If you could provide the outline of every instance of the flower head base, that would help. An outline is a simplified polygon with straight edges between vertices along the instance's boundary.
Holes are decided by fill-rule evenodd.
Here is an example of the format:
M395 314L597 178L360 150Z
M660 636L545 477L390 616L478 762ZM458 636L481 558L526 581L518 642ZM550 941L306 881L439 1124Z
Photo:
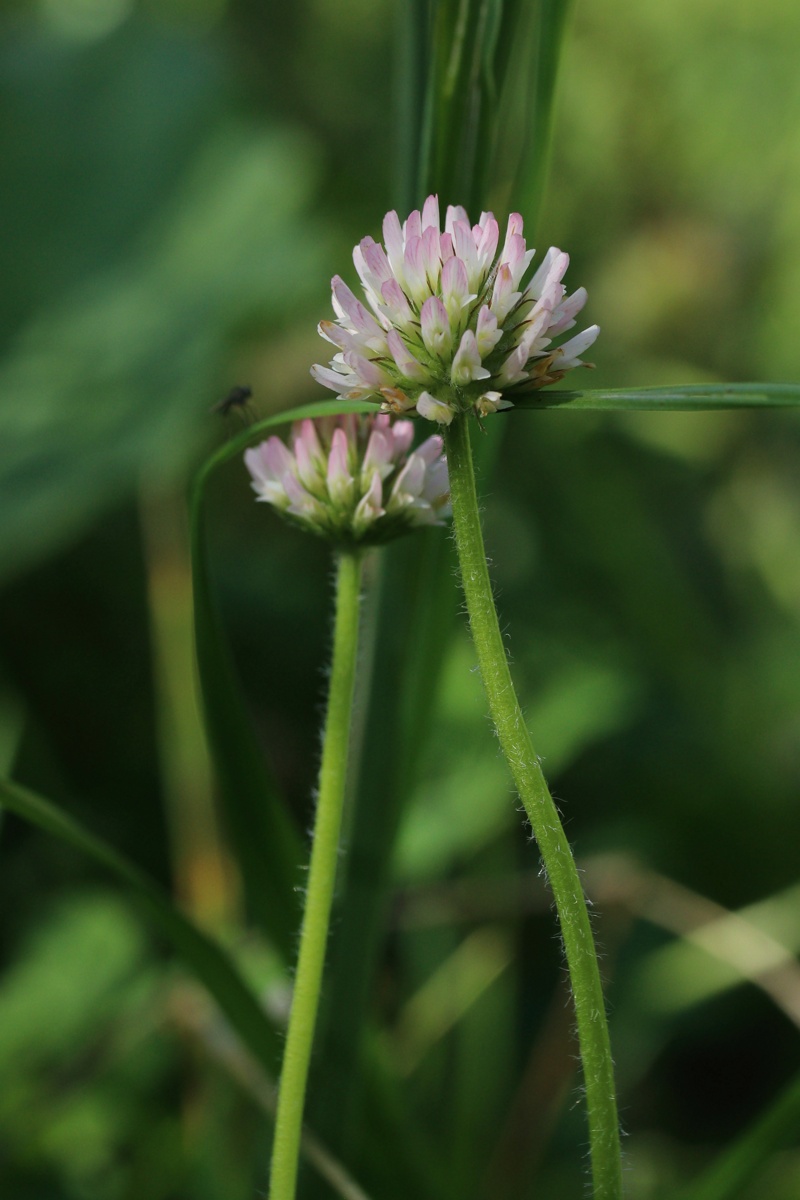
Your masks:
M441 524L450 514L447 466L442 454L442 438L435 434L412 450L414 427L409 420L394 420L387 414L360 417L352 415L303 420L292 426L289 445L275 436L244 453L258 499L273 505L294 523L311 532L341 544L378 544L419 526Z
M353 257L367 301L366 307L337 275L332 281L332 298L337 320L320 322L319 333L339 349L328 367L314 365L313 378L344 397L380 400L384 411L419 415L445 425L458 413L472 409L480 416L511 406L514 396L555 382L574 367L585 365L580 356L594 341L600 330L594 325L557 346L553 340L576 325L576 317L587 299L583 287L569 296L561 281L569 263L568 255L552 247L529 281L522 283L535 252L526 248L520 214L511 214L503 247L498 255L499 227L493 214L485 212L473 227L463 207L448 207L442 233L437 196L428 197L421 212L415 210L401 226L397 213L389 212L383 222L384 246L367 237L355 247Z

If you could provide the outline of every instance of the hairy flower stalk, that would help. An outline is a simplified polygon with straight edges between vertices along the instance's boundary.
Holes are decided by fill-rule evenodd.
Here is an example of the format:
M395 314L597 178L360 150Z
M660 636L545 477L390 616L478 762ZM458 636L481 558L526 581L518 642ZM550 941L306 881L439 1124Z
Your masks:
M357 657L362 554L357 550L340 550L337 561L334 644L310 863L290 1016L280 1078L270 1177L269 1200L295 1200L306 1088L319 1001L336 876L345 790Z
M470 444L469 415L483 416L511 406L516 396L551 384L582 363L580 356L594 341L600 329L595 325L558 344L558 338L573 327L587 297L582 287L569 296L562 282L569 256L552 247L529 281L523 282L535 252L527 250L519 214L512 214L499 255L499 224L489 212L473 227L463 207L448 207L442 232L437 198L432 196L401 225L396 212L389 212L383 223L384 246L367 237L353 251L367 304L362 304L338 276L331 282L337 322L322 321L318 332L339 349L328 367L316 365L311 371L317 381L348 398L375 398L385 410L419 415L444 426L455 534L470 625L491 715L538 845L557 907L574 999L587 1102L595 1200L620 1200L622 1189L620 1144L612 1059L599 968L584 894L568 841L527 730L512 681L486 563Z
M413 423L378 414L301 421L293 426L289 446L275 436L244 454L258 499L271 504L295 524L335 543L337 560L333 654L311 854L295 981L279 1088L270 1178L269 1200L295 1200L305 1097L320 994L336 876L347 772L358 645L362 550L420 526L442 523L450 513L447 466L442 454L442 438L435 434L413 449Z
M444 432L450 473L454 528L464 592L475 649L492 719L537 843L557 908L574 1001L588 1112L594 1200L620 1200L622 1193L621 1152L613 1067L601 979L587 905L571 849L535 751L514 688L490 582L483 541L470 445L469 420L462 415Z
M587 295L582 287L569 296L562 282L570 257L553 246L527 284L523 282L535 252L526 248L521 215L511 214L502 248L498 255L499 225L492 213L484 212L474 227L462 206L448 206L442 232L437 196L428 196L421 211L414 211L402 225L396 212L388 213L383 224L384 245L365 237L353 251L354 262L366 297L366 307L337 275L332 281L332 301L337 320L320 322L319 333L339 349L328 366L314 365L312 375L319 382L347 399L375 398L387 412L416 414L447 426L457 413L472 409L481 416L510 406L517 395L551 384L584 361L579 357L594 341L600 329L594 325L557 346L553 340L574 327Z

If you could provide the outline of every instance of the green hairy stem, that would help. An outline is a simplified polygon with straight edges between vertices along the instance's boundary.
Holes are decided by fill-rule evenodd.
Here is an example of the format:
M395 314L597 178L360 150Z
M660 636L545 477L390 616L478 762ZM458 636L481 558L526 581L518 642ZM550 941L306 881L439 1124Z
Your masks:
M611 1051L599 967L586 902L572 852L527 729L513 684L495 607L482 535L469 432L470 416L457 416L445 433L456 544L473 641L492 719L534 834L556 904L574 1000L587 1103L595 1200L619 1200L622 1194L620 1141Z
M306 1086L317 1015L336 874L347 769L357 655L361 577L361 558L358 552L341 551L337 565L333 655L313 839L294 990L280 1082L270 1180L269 1200L294 1200L296 1188Z

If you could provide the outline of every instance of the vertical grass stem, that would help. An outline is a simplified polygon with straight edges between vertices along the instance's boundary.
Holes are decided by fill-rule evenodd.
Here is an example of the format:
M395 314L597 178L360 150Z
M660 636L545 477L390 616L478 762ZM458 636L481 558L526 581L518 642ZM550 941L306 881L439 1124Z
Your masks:
M470 442L469 415L457 416L445 432L455 535L463 587L475 649L492 719L534 834L556 904L574 1000L588 1112L594 1200L620 1200L622 1193L620 1140L610 1043L598 962L584 893L567 837L532 744L513 685L493 597L483 541Z
M333 654L312 847L294 990L280 1081L270 1180L269 1200L295 1200L305 1094L321 986L337 867L347 770L357 655L362 556L356 551L340 551L337 562Z

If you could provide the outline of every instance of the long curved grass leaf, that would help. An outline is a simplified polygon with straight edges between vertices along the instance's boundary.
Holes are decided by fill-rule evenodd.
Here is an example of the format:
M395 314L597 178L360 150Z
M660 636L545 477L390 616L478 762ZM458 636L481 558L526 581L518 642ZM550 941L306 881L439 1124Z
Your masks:
M396 0L393 12L396 68L393 77L393 109L395 117L395 132L393 163L393 196L399 212L407 212L423 202L425 196L421 192L422 143L424 136L424 119L426 72L428 68L427 21L427 0Z
M485 164L490 161L498 84L492 62L502 22L503 0L437 0L432 17L428 58L428 80L419 179L421 193L436 192L448 203L462 204L474 210L483 200Z
M280 413L259 422L215 450L196 474L191 499L191 539L196 653L206 730L221 792L223 816L241 871L250 914L288 961L293 953L300 916L297 881L304 854L303 841L279 795L244 702L221 622L212 586L204 530L204 507L208 482L215 470L237 456L260 436L292 421L347 412L375 412L374 403L326 400Z
M180 912L152 879L103 840L83 828L81 824L49 801L8 780L0 780L0 805L77 849L99 863L121 881L152 924L170 944L189 969L206 987L254 1058L271 1072L275 1067L280 1043L278 1034L250 988L244 981L227 953Z
M535 220L542 202L547 175L557 79L567 23L572 7L570 0L540 0L537 12L531 68L531 84L530 125L525 156L520 172L519 189L528 213Z
M603 411L682 411L686 412L746 408L779 408L800 406L800 383L733 383L729 384L705 384L664 387L589 390L583 391L543 391L515 400L515 408L528 410L558 408Z
M768 1110L758 1118L754 1124L739 1137L734 1145L717 1159L700 1179L676 1196L674 1200L735 1200L759 1172L770 1155L786 1147L798 1144L798 1131L800 1127L800 1073L790 1083Z

